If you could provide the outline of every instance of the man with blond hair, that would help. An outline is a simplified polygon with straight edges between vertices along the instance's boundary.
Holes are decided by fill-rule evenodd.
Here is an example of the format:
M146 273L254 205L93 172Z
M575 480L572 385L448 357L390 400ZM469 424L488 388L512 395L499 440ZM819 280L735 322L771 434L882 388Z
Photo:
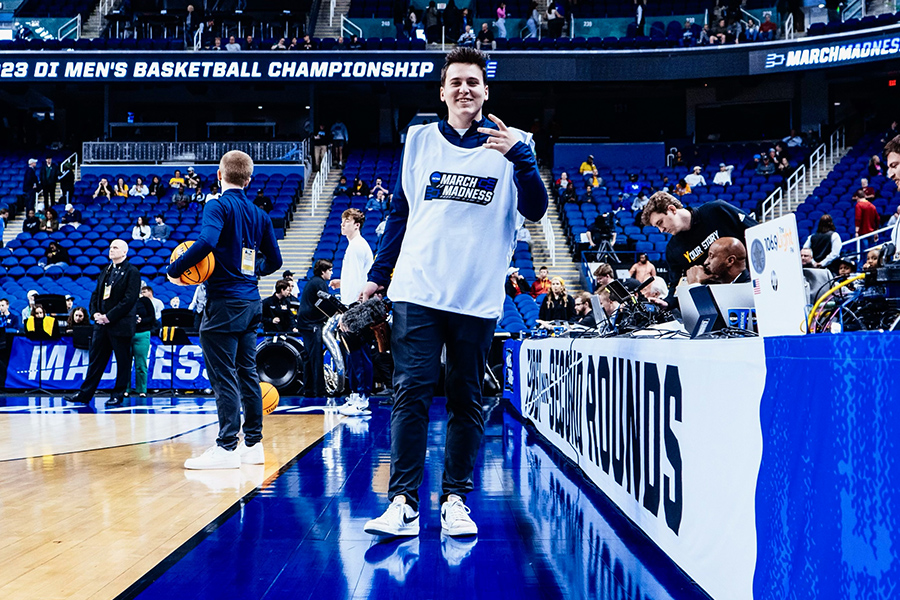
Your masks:
M216 443L200 456L184 461L185 469L216 469L239 468L241 464L264 464L264 453L262 442L262 400L256 368L256 332L262 316L257 277L271 274L282 266L282 259L270 218L248 199L244 190L250 183L253 171L253 162L250 156L240 151L231 151L222 156L217 173L222 195L205 204L199 238L184 254L169 265L167 273L170 282L182 286L181 275L212 252L216 266L205 284L207 299L200 327L200 341L211 386L215 393L219 423L219 433ZM244 439L240 441L242 407Z

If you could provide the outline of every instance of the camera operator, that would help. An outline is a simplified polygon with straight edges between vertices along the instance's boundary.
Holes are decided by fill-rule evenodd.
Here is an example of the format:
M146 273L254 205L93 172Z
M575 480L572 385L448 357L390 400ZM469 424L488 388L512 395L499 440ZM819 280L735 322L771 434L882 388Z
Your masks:
M666 249L666 259L669 266L671 292L665 300L652 300L664 308L672 309L677 307L677 300L674 295L674 291L681 279L691 267L702 265L705 261L711 244L723 236L743 239L745 230L756 225L756 221L741 211L723 201L713 201L698 207L685 208L679 200L665 192L657 192L650 199L643 212L642 224L656 227L660 232L672 234Z
M724 237L717 240L710 246L707 257L702 266L698 265L690 268L686 274L687 283L716 284L745 283L751 280L749 271L747 267L747 256L746 249L739 239L731 237Z
M604 242L608 243L610 251L615 245L617 235L615 229L614 218L614 214L610 212L606 212L597 216L587 233L588 243L591 250L600 250L601 246Z

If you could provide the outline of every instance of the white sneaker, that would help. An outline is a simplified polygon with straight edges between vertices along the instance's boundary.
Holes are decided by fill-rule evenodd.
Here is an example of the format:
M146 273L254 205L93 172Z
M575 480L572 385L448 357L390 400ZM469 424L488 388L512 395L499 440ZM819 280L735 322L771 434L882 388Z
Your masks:
M407 504L406 497L401 494L395 497L387 509L380 517L368 521L363 528L365 532L373 535L384 536L417 536L420 530L419 513Z
M477 537L471 536L459 539L452 537L445 532L442 532L441 539L441 545L442 555L450 567L456 567L460 566L463 560L469 556L477 543Z
M206 450L203 454L198 457L187 459L184 464L184 469L196 469L200 470L211 469L226 469L239 468L241 463L241 456L235 451L228 451L218 445L214 445Z
M408 538L398 542L379 542L369 548L365 554L365 560L376 570L381 569L387 571L390 577L399 583L404 583L409 573L419 558L419 538Z
M244 441L241 440L236 450L242 464L259 465L265 463L265 456L262 441L250 447L246 446Z
M361 410L365 410L368 409L369 403L368 397L362 394L351 393L347 400L346 404L357 407Z
M473 520L469 517L470 510L459 496L455 495L449 495L446 501L441 505L441 523L442 531L451 536L455 536L476 535L478 530L476 525Z
M367 409L363 409L353 404L349 400L345 403L337 408L337 412L342 415L355 417L356 416L366 416L371 415L371 411Z

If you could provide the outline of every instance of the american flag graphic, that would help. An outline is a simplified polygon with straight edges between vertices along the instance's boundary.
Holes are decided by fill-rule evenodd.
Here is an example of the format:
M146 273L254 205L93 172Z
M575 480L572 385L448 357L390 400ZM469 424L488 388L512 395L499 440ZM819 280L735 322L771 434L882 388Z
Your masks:
M759 295L761 292L760 280L757 278L758 279L753 279L753 289L754 295Z

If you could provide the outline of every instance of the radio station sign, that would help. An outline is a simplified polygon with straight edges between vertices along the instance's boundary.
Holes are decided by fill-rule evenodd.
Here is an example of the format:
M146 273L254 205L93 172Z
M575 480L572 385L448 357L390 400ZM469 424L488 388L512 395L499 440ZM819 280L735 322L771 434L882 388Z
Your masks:
M0 81L132 82L137 81L170 81L174 82L197 81L219 82L242 81L438 81L444 54L375 56L354 54L349 60L346 53L304 53L302 58L293 56L287 58L284 53L260 54L207 53L203 54L169 53L132 53L92 52L26 53L0 54Z

